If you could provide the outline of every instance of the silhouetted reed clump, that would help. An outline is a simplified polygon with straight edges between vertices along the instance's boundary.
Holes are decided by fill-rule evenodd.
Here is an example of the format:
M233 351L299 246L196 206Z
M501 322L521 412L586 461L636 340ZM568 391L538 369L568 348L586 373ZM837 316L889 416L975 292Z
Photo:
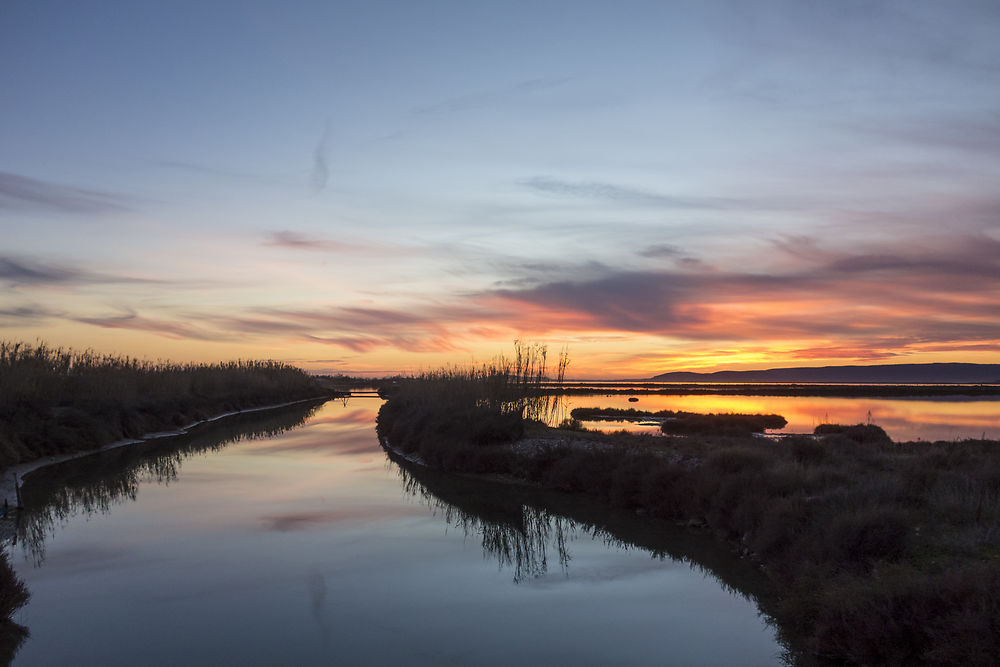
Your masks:
M280 362L242 360L210 364L181 364L146 361L124 356L98 354L91 350L79 351L36 344L0 341L0 468L43 456L92 449L125 437L136 437L148 432L175 428L219 413L318 396L325 393L305 371Z
M513 359L501 355L482 365L463 368L453 367L424 373L413 378L398 378L380 387L380 392L391 398L380 411L378 417L379 433L405 453L420 453L438 464L437 458L447 454L449 445L456 445L458 450L467 445L479 446L512 442L523 435L525 421L543 418L556 399L541 392L540 387L547 378L547 348L541 344L526 345L516 341ZM561 380L569 359L564 351L559 358L556 371Z
M380 412L379 431L393 447L418 454L426 464L446 470L499 475L566 492L587 494L613 506L713 532L745 557L760 563L779 596L774 612L783 629L808 647L810 653L842 664L1000 664L1000 495L1000 443L992 441L892 443L880 428L866 423L853 426L822 425L815 436L795 436L776 441L744 435L724 437L697 434L681 437L546 430L528 422L528 438L512 446L483 446L503 439L475 441L461 437L469 421L448 421L452 412L414 411L395 404L403 389ZM416 401L417 389L406 400Z

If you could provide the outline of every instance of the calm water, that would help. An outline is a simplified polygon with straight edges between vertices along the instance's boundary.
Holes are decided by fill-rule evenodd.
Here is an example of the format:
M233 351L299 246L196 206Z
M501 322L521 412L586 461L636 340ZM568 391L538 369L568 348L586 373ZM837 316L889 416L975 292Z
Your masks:
M937 399L796 397L764 396L706 395L671 396L667 395L638 395L639 402L629 403L627 395L564 397L566 415L573 407L599 407L632 408L650 411L669 410L702 413L749 413L780 414L789 421L781 433L811 433L816 425L822 423L858 424L869 421L882 427L895 441L926 440L949 440L986 437L1000 440L1000 400L967 399L958 397ZM586 427L607 430L626 428L635 431L656 431L656 428L616 422L585 422Z
M352 399L347 405L330 401L311 414L305 407L240 418L176 439L110 452L39 471L25 486L27 508L13 560L32 592L32 602L14 618L32 633L15 657L15 665L380 664L435 665L587 664L778 665L783 649L757 607L767 605L758 573L705 537L593 506L578 498L478 482L403 467L387 459L373 434L377 399Z

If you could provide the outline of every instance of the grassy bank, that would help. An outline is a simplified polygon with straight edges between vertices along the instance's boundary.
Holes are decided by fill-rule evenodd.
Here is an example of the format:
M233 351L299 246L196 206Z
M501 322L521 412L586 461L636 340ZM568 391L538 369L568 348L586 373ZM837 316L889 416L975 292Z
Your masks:
M328 392L303 370L275 361L238 361L210 364L180 364L144 361L128 357L51 347L42 343L33 345L0 341L0 470L14 464L46 456L94 449L123 438L140 436L145 433L172 429L219 413L319 396Z
M685 437L566 432L510 416L488 438L452 420L443 387L429 393L418 379L401 384L379 412L378 433L395 448L442 470L503 476L565 492L587 494L611 505L713 532L741 555L759 563L779 597L773 613L782 627L821 659L860 664L995 664L1000 661L1000 576L1000 442L893 443L869 425L821 429L819 438L798 437L776 442L760 438L701 434ZM477 397L475 385L464 385L463 401L480 409L483 424L497 419Z

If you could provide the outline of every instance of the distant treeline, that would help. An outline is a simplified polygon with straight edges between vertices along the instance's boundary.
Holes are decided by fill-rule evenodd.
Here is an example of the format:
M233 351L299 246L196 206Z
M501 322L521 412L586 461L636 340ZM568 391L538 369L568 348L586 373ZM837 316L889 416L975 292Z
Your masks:
M149 432L172 429L219 413L315 397L330 393L302 370L281 362L243 360L209 364L179 364L161 361L152 362L129 357L17 342L0 341L0 469L40 457L93 449L126 437L136 437Z

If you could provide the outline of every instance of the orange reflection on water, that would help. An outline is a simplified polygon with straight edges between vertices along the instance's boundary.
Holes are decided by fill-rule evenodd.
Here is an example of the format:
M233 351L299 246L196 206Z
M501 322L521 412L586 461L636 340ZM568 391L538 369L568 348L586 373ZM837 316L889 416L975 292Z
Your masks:
M639 402L628 402L628 395L592 396L567 396L567 412L576 407L632 408L649 411L669 410L702 413L758 413L783 415L788 422L782 433L809 433L820 423L856 424L869 421L883 427L894 440L948 440L985 437L1000 438L1000 401L951 399L938 400L912 399L704 395L639 395ZM655 431L654 427L607 423L599 426L604 430L625 427L631 431Z

